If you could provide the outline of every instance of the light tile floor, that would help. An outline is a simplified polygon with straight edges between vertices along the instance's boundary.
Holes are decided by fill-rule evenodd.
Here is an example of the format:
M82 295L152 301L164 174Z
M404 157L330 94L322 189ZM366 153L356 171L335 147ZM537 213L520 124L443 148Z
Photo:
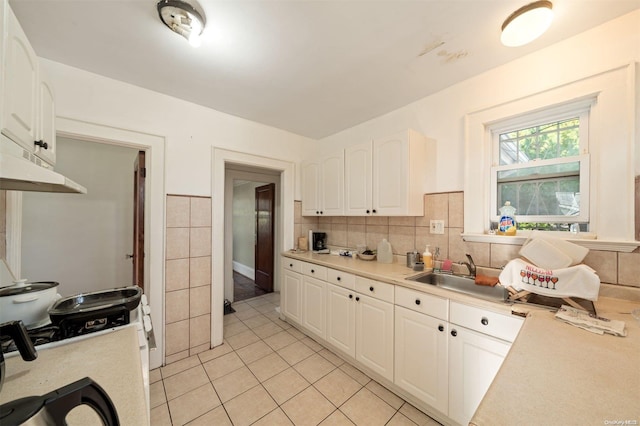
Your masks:
M237 313L224 316L224 345L151 371L151 425L329 425L439 425L435 421L287 323L279 319L275 308L279 303L279 293L273 293L232 304Z

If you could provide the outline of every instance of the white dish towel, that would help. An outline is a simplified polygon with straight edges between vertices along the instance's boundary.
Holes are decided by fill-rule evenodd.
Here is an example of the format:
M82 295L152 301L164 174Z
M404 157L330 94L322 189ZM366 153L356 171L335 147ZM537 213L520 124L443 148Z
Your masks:
M525 290L546 296L563 298L568 297L577 297L594 301L598 299L600 280L593 269L583 264L559 269L546 269L538 267L521 259L512 259L505 267L499 277L500 283L506 287L511 286L518 290Z

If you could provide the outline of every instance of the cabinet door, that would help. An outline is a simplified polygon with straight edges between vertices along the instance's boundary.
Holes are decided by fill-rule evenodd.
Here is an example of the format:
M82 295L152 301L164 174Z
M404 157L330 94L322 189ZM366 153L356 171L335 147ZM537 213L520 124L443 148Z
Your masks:
M322 339L325 339L325 321L326 309L325 305L326 295L326 284L325 282L315 278L304 276L303 281L302 310L302 317L303 321L302 325Z
M39 93L38 132L36 139L40 142L39 146L35 148L35 154L43 160L52 165L55 165L56 157L56 140L54 95L52 85L41 66L39 69L39 77L38 82Z
M283 271L282 300L282 311L286 318L302 325L301 303L303 287L302 276L301 274L287 270Z
M319 162L304 162L301 166L301 192L302 198L301 202L302 206L302 216L315 216L320 214L321 207L320 202L320 192L319 188L321 175L321 166Z
M393 354L394 350L393 341L393 305L358 293L356 297L356 360L362 363L387 379L393 382Z
M37 68L37 58L14 13L8 7L7 12L8 29L6 44L6 62L4 72L4 84L2 132L33 153L36 134Z
M363 216L374 213L372 209L372 143L368 142L345 149L345 215Z
M373 207L379 215L397 215L406 214L408 198L408 182L409 148L408 133L404 132L396 136L383 139L377 139L373 141Z
M321 215L339 216L344 214L344 152L340 150L340 153L324 158L322 161L320 186L321 190Z
M446 322L427 315L396 306L395 311L395 384L429 405L446 414L448 409L448 362L447 339L448 326Z
M473 415L493 380L510 348L510 343L451 324L449 338L449 417L461 424L467 424Z
M351 357L355 357L355 292L335 285L327 284L327 311L326 340L340 350Z

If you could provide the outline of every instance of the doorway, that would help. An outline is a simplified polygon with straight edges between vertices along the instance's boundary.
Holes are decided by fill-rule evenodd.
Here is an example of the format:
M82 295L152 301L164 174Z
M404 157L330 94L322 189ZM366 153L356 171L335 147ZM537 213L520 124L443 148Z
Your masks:
M280 256L276 254L293 248L294 230L294 188L295 170L293 162L285 161L217 148L212 148L212 269L211 318L211 338L212 346L217 346L223 343L223 329L224 299L232 295L233 288L232 247L232 230L229 218L233 189L233 178L227 174L246 171L270 174L276 185L276 217L275 224L274 291L279 291Z
M236 302L265 294L274 290L275 248L275 240L281 227L278 221L280 214L280 197L276 196L280 187L280 172L258 168L240 167L236 165L229 165L226 172L228 192L226 199L225 214L226 231L225 238L226 253L231 253L231 259L225 262L225 291L224 295L226 300L232 304ZM258 214L259 210L256 192L265 187L269 187L274 198L271 208L272 212L270 238L271 251L257 250L256 246L260 237L258 233Z

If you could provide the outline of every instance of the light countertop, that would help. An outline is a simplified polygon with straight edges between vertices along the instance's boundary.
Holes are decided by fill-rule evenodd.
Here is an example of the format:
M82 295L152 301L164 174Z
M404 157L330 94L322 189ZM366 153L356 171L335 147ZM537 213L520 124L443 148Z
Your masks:
M121 425L149 425L143 385L138 337L135 327L124 327L116 331L65 345L38 351L37 359L27 363L19 356L14 356L5 360L5 370L6 376L0 396L0 404L24 397L42 395L88 376L101 386L114 402ZM79 425L96 424L97 416L90 408L84 406L72 410L67 418L69 425Z
M476 426L492 425L589 424L626 424L640 424L640 325L630 314L632 309L640 307L640 302L601 297L595 304L598 315L607 318L625 321L627 329L627 336L598 335L556 320L552 311L517 304L513 309L528 311L527 317L501 368L469 424ZM341 256L286 252L284 256L310 262L436 295L504 313L510 313L513 307L506 303L497 303L483 300L451 291L405 280L418 273L399 263L387 264L368 262Z

